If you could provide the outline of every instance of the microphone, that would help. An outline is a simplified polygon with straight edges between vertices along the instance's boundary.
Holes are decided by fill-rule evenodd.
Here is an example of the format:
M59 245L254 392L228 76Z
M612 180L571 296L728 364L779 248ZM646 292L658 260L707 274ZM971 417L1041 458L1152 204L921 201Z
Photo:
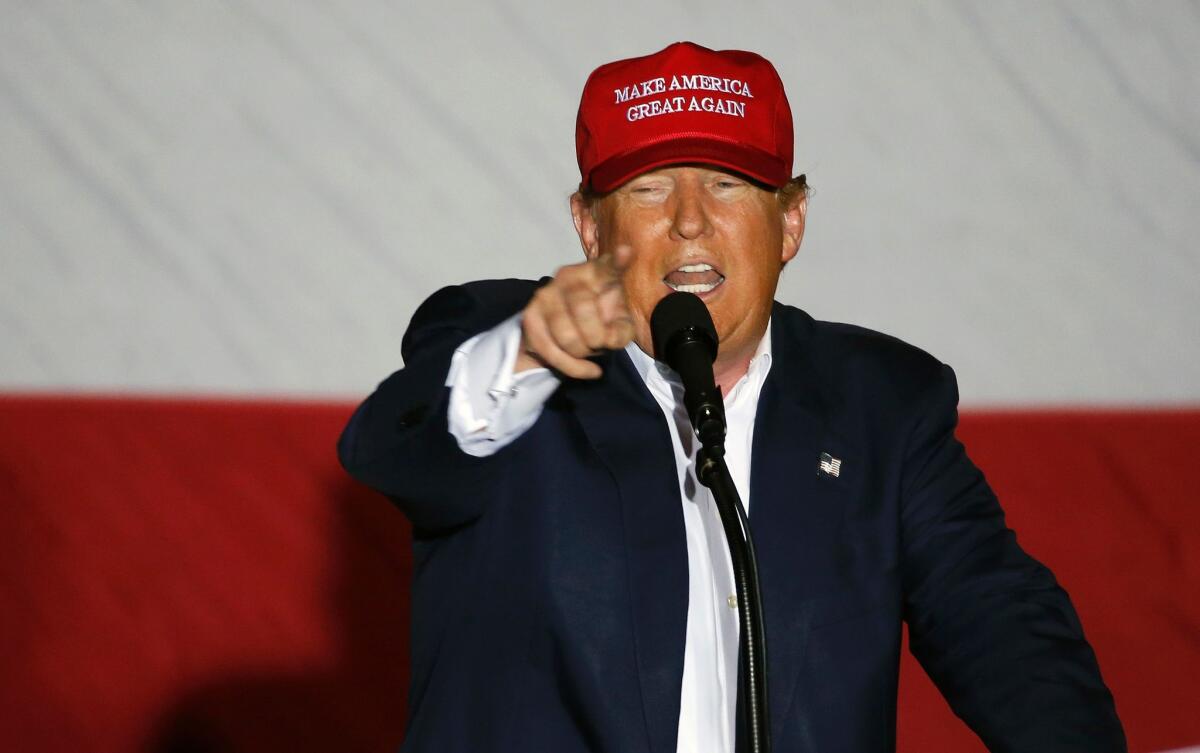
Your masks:
M662 299L653 310L650 322L655 358L669 366L680 375L684 388L684 404L696 434L705 448L718 457L723 455L726 425L722 395L714 380L712 365L718 353L718 337L709 310L697 295L684 292L673 292Z

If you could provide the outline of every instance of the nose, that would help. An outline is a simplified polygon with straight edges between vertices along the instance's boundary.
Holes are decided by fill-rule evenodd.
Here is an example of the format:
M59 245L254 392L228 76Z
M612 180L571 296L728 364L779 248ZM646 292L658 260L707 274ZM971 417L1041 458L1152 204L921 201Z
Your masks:
M671 230L671 237L678 240L694 240L711 232L711 224L704 201L703 188L694 180L680 180L673 191L674 207Z

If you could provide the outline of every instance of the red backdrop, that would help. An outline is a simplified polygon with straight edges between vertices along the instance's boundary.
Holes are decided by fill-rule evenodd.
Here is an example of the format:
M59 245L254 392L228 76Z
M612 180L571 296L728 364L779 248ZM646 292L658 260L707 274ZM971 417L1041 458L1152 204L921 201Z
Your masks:
M28 751L137 751L287 750L392 751L401 739L407 666L407 598L410 564L406 522L385 500L349 481L337 467L333 445L351 405L290 402L64 398L9 395L0 399L0 492L5 514L0 534L0 733L5 749ZM1136 753L1200 743L1200 498L1195 473L1200 460L1200 410L1162 411L967 413L960 435L999 493L1024 546L1052 567L1075 600ZM979 751L983 748L953 716L911 658L901 668L900 751Z

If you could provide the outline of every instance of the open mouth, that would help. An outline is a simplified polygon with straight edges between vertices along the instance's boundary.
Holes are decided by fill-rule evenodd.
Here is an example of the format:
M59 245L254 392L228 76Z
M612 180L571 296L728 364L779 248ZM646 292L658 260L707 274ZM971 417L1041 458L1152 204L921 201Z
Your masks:
M725 281L725 277L710 265L706 263L684 265L669 273L663 278L663 282L674 291L685 292L701 295L713 291Z

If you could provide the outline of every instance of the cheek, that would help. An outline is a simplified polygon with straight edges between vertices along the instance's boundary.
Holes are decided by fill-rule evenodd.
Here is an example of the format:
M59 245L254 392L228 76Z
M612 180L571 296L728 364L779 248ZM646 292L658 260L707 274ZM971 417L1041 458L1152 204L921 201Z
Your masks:
M644 270L638 270L635 266L626 270L624 282L626 300L635 328L634 339L644 352L652 355L653 347L649 321L654 308L664 295L666 290L659 280L647 275Z
M716 301L714 305L710 306L710 311L719 333L723 335L727 334L747 315L749 308L749 302L744 296L727 296Z
M640 265L635 264L626 270L624 281L627 300L630 307L635 315L640 314L648 320L650 314L657 303L668 291L656 273L656 269L652 269L649 265Z

